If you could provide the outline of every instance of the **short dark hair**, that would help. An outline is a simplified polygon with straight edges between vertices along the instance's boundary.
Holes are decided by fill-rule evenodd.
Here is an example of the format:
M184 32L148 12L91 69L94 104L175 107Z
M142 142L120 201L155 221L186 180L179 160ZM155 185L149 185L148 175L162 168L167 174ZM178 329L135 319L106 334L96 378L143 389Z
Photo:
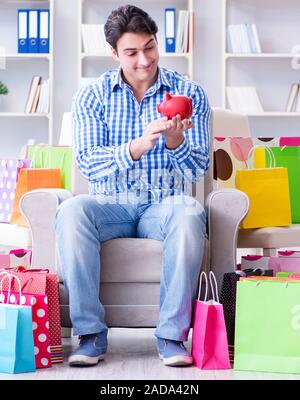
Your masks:
M124 5L112 11L107 20L104 26L104 29L106 40L116 51L117 49L117 42L122 35L127 32L134 33L147 33L155 35L155 39L158 31L157 25L153 19L143 10L135 6L131 5Z

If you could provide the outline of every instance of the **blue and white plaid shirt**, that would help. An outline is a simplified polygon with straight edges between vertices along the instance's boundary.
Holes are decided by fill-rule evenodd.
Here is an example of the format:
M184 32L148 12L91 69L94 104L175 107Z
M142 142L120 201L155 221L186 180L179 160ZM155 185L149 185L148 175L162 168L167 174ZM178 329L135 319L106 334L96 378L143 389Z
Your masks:
M148 89L140 103L136 99L131 88L122 78L120 68L109 71L103 74L94 82L81 88L74 97L72 108L73 124L73 141L75 148L76 162L83 176L89 181L90 193L110 195L131 191L138 193L142 191L150 192L153 198L160 200L164 197L184 193L191 194L191 183L200 179L209 168L209 156L210 140L209 123L211 110L206 96L202 88L194 82L186 79L176 72L160 67L157 81ZM131 156L129 149L131 140L140 137L149 123L154 120L163 117L157 110L157 104L162 103L167 92L177 95L183 95L191 97L193 101L193 114L191 120L195 127L184 132L185 138L181 145L173 150L166 148L164 134L158 140L154 149L143 154L140 160L134 161Z

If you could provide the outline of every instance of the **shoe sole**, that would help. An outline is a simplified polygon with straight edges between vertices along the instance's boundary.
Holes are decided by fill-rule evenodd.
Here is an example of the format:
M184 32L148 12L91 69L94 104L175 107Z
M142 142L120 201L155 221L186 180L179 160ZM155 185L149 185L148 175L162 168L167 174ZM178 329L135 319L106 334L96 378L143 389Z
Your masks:
M169 366L185 366L192 365L193 363L193 358L190 356L176 356L165 358L161 355L159 353L159 358L163 361L164 365Z
M104 360L105 356L105 354L102 354L102 355L95 357L90 357L82 355L74 355L69 357L68 361L69 365L74 366L89 366L98 364L98 362Z

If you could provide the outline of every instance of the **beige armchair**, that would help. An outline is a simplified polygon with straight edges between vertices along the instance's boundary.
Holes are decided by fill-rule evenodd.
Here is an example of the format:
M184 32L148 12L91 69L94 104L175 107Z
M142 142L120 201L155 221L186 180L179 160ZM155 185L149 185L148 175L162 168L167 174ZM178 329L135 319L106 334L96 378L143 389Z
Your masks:
M159 310L159 291L162 260L162 243L151 239L123 238L108 241L102 244L101 257L101 272L100 297L106 311L106 320L109 327L155 327ZM60 277L60 307L63 327L71 327L68 298L63 282L60 275L59 263L56 253L54 224L56 211L59 204L72 196L87 192L87 184L74 163L73 168L73 193L60 189L51 189L37 190L26 193L21 199L20 204L21 209L30 224L32 236L33 266L47 268L58 273ZM236 263L236 252L238 228L241 221L247 213L249 204L247 196L238 190L232 189L209 191L211 184L211 174L212 164L205 180L205 202L208 218L208 239L207 253L203 260L208 260L220 283L224 272L234 270ZM239 115L229 112L217 109L213 111L212 124L214 132L220 126L229 131L235 126L237 131L244 129L245 119ZM70 113L65 113L63 120L60 144L70 144L71 132L71 124ZM196 197L203 203L203 190L196 190ZM203 180L198 186L203 188Z

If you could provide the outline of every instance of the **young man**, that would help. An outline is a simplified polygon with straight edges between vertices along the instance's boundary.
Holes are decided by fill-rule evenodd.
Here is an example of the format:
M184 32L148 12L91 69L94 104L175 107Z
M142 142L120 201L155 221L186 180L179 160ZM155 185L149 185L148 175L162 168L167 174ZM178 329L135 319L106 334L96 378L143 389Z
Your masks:
M77 196L62 203L57 213L56 232L63 277L69 294L70 311L74 334L80 337L80 345L69 357L69 365L90 365L104 359L107 348L107 326L105 322L104 308L99 299L100 269L100 256L101 242L115 238L128 237L150 238L163 241L163 260L160 295L160 314L155 333L158 352L165 365L191 365L193 359L182 343L187 340L191 321L193 300L195 296L203 253L206 230L206 219L203 207L187 193L193 183L205 174L209 164L209 125L210 109L207 98L201 87L177 73L158 66L159 56L156 34L157 26L147 13L137 7L126 5L112 12L105 25L106 40L111 45L112 57L120 63L119 69L106 72L95 82L80 89L74 99L73 106L74 143L77 164L81 172L89 182L90 194ZM193 101L193 115L190 122L177 116L168 121L157 112L157 104L162 102L167 92L191 97Z

